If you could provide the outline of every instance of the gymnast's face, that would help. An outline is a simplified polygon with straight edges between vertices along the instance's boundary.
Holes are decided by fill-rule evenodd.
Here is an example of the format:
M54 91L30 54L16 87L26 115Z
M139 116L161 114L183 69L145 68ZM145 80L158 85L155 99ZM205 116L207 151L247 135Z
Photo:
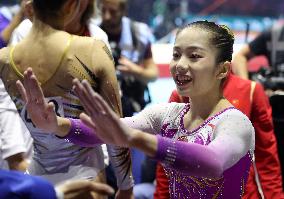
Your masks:
M217 53L218 53L217 48L212 45L210 41L211 33L199 27L192 26L185 28L180 32L177 35L173 50L173 55L172 59L170 63L170 71L175 82L177 90L180 95L193 97L194 96L203 96L213 91L219 92L220 84L220 80L218 76L220 69L219 64L216 63Z

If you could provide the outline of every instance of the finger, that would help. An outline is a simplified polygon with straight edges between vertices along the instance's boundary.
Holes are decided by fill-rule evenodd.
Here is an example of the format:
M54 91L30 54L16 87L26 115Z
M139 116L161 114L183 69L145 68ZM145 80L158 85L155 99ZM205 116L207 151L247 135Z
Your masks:
M87 113L88 115L92 116L96 110L92 110L95 108L93 107L92 106L92 101L93 100L89 99L89 96L85 90L85 89L79 81L78 79L74 79L73 82L74 86L74 90L76 94L80 100L82 105L83 105L84 109Z
M113 188L108 185L100 183L94 182L93 181L90 187L91 190L100 194L111 195L115 194L114 193L114 192Z
M48 103L46 109L47 107L47 112L48 114L52 114L56 115L55 110L55 106L53 102L50 102Z
M72 192L81 191L83 190L96 192L102 194L110 195L114 194L114 190L109 186L105 184L98 183L85 180L75 180L77 181L73 181L67 182L60 186L59 188L63 190L64 193L68 192Z
M99 94L98 94L95 92L93 90L90 85L87 81L82 81L82 85L85 89L89 95L91 99L90 99L92 102L92 106L96 109L96 113L100 113L104 115L106 114L106 112L101 105L101 102L99 101L97 101Z
M107 103L99 94L95 93L94 92L93 101L93 106L94 104L97 108L98 112L104 115L108 114L109 115L115 114L111 108ZM89 84L88 84L84 82L83 81L83 86L85 86L87 90L91 92L90 90L92 89Z
M89 116L84 113L81 113L80 116L81 121L86 125L91 128L95 130L96 129L96 125L95 124Z
M29 83L29 77L31 73L30 72L30 68L28 68L25 72L24 70L24 74L23 85L26 90L26 94L28 101L31 101L32 99L30 89L28 81Z
M44 95L39 83L35 75L33 73L30 77L29 86L30 84L30 92L32 93L33 99L34 100L38 102L39 103L44 103L45 99L44 100Z
M25 104L29 101L28 100L26 90L23 85L21 81L19 80L17 80L16 83L17 88L21 96L21 97Z

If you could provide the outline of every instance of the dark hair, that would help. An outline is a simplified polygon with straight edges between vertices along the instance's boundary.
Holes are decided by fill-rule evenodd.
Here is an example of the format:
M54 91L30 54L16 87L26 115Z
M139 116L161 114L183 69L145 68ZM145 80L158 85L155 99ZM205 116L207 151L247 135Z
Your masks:
M45 21L49 18L56 18L58 17L60 13L59 12L62 7L67 0L33 0L33 5L34 11L37 17L42 20Z
M189 24L179 29L176 35L177 36L183 30L187 28L194 27L200 28L212 34L210 40L213 46L214 45L219 51L217 57L216 62L219 63L232 60L233 47L234 41L234 36L232 32L227 26L223 25L219 25L213 22L205 21L197 21Z
M81 20L81 24L84 24L82 25L86 24L89 19L94 15L95 9L95 0L91 0L93 1L90 1L87 7L82 16Z
M120 9L124 12L126 13L128 8L128 0L117 0L117 2L119 2ZM97 5L100 5L101 4L103 0L98 0Z

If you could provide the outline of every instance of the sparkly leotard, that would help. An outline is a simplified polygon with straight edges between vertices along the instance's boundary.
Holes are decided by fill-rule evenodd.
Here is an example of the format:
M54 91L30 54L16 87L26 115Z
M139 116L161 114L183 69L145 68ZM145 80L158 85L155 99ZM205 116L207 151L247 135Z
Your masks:
M249 170L253 155L254 145L254 130L251 123L245 115L233 107L227 108L204 121L202 125L192 131L185 130L183 120L184 116L190 109L189 104L182 104L173 103L169 104L156 105L145 109L135 116L120 119L130 127L154 134L158 134L158 150L155 158L163 163L164 168L169 179L169 190L171 198L193 198L200 199L215 198L236 199L242 196L247 179ZM84 131L79 135L70 135L75 143L81 144L85 142L90 144L88 140L93 139L94 143L99 142L92 130L84 127Z
M184 114L190 110L189 104L182 104L170 103L172 104L160 105L144 110L139 114L131 118L121 119L130 126L151 133L156 133L160 132L161 136L171 139L165 150L164 157L158 154L158 159L162 161L164 168L169 179L169 188L171 198L179 198L177 199L188 198L204 199L211 198L240 198L244 191L244 186L247 180L250 165L254 148L254 131L250 122L244 114L234 108L227 108L212 117L208 118L204 123L194 130L189 132L184 127L183 120ZM248 132L252 134L251 138L248 142L250 146L250 150L244 153L243 157L233 157L233 160L228 160L229 164L225 162L223 176L211 178L199 177L205 175L214 171L206 171L206 166L210 161L209 150L207 154L195 149L200 145L209 145L215 138L217 131L225 130L232 134L234 133L234 126L227 120L232 120L237 117L235 122L239 129L248 129ZM184 142L191 143L196 143L188 148L188 144L184 143L183 147L178 145ZM221 123L223 123L222 129L218 129ZM227 126L223 124L228 122L230 123ZM183 141L178 144L175 141ZM236 146L230 147L238 147L236 140ZM204 160L203 162L198 159Z
M45 133L34 125L29 117L21 99L17 96L11 96L16 105L22 118L29 130L34 140L34 154L33 159L28 169L30 174L42 176L46 178L50 181L55 184L71 179L80 179L85 178L90 179L95 178L100 171L104 168L104 156L100 145L96 145L91 148L80 147L63 139L60 139L52 133ZM78 118L80 113L83 111L83 107L81 106L80 101L72 90L64 88L59 83L54 88L64 91L64 95L51 97L47 98L48 102L54 102L56 114L63 117ZM71 76L88 79L94 86L96 79L91 76L93 75L87 67L77 65L77 67L75 66L69 67L68 71ZM50 79L57 75L57 71L61 70L63 66L62 63L64 58L66 60L66 54L69 49L74 36L71 35L67 43L59 64L58 68L54 74ZM18 77L22 77L23 75L16 66L13 60L13 53L14 47L11 47L10 56L10 64L11 68ZM52 87L54 85L47 80L43 85L49 85ZM82 77L75 75L79 73ZM70 80L66 78L66 82Z

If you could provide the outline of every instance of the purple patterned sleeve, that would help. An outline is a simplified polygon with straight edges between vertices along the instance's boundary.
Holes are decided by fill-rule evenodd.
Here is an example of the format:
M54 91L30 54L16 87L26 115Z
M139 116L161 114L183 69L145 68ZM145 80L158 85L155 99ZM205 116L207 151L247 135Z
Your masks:
M163 137L158 134L158 150L156 154L155 159L160 161L166 166L187 174L189 175L207 177L219 177L223 174L223 169L222 165L221 158L217 158L217 156L212 149L206 146L193 143L188 143L180 141L174 141L168 138Z
M69 133L65 137L61 137L62 139L66 139L71 142L77 145L84 147L93 147L96 145L104 143L96 136L96 135L91 128L88 127L79 120L81 119L70 119L69 117L69 119L71 123L71 127Z

